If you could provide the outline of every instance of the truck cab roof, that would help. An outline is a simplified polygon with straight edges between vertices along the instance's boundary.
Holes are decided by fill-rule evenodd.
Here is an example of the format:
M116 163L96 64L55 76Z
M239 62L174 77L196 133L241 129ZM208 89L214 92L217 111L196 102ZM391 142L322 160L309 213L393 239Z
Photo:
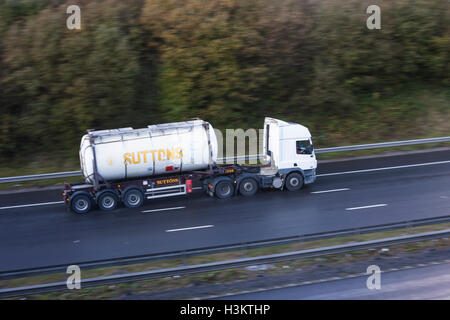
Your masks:
M272 123L276 123L279 129L279 133L280 135L279 140L289 139L302 137L306 138L310 138L311 136L309 129L306 127L297 123L292 122L288 122L274 118L266 117L265 120L265 124Z

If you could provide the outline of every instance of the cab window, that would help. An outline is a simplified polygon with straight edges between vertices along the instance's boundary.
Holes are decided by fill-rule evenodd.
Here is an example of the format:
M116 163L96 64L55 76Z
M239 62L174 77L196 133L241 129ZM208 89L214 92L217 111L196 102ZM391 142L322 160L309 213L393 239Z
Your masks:
M296 141L296 153L299 154L304 154L309 155L313 153L313 146L310 142L309 140L300 140Z

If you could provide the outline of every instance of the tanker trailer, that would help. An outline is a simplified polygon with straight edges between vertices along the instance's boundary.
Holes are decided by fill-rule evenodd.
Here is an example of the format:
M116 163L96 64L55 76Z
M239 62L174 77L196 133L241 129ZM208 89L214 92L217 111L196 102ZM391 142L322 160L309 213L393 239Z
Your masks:
M86 182L94 184L100 182L124 180L132 178L149 177L169 173L178 173L204 169L215 164L217 157L217 141L215 133L211 125L203 120L193 120L191 121L153 125L140 129L125 128L109 130L91 131L82 137L79 154L81 170Z
M113 210L121 203L130 209L142 206L145 199L153 199L185 195L193 192L193 182L197 184L197 189L203 189L207 195L223 199L230 198L238 194L245 197L254 195L259 189L266 188L294 191L301 189L303 185L313 183L316 179L316 169L317 165L311 135L307 128L299 124L266 117L264 124L263 144L265 164L254 166L235 164L216 164L218 149L218 142L212 126L207 122L200 120L152 125L142 129L127 128L92 131L82 137L79 154L84 183L65 184L63 194L66 206L76 213L81 214L89 212L93 206L97 206L102 210Z

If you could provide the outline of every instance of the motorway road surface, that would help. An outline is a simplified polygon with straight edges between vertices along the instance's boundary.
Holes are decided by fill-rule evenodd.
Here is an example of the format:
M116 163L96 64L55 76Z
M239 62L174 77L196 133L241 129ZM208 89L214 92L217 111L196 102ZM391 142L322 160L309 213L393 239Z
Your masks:
M279 191L262 191L250 198L238 197L226 200L211 199L200 190L193 195L148 201L139 209L121 208L111 212L93 211L85 215L78 215L65 211L59 191L30 192L0 195L0 272L19 269L80 262L212 246L367 226L424 218L450 215L450 150L414 154L319 164L317 182L297 192ZM388 170L371 170L385 167L398 167ZM363 172L347 173L355 170L368 170Z
M381 273L380 284L380 289L368 289L366 283L368 276L357 277L330 281L307 285L290 287L224 297L227 300L310 300L333 300L337 299L342 300L358 299L367 300L399 300L450 299L450 263L445 263L421 268L409 269L385 273Z

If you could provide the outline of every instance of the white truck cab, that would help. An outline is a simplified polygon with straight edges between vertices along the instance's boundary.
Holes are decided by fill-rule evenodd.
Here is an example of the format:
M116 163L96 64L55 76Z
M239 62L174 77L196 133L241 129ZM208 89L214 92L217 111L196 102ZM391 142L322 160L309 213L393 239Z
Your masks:
M306 127L296 123L282 121L282 120L266 117L264 124L264 136L263 151L268 163L270 160L270 165L273 170L277 170L281 174L287 174L293 171L299 171L304 177L304 183L307 184L314 182L316 178L316 174L317 162L310 132Z

